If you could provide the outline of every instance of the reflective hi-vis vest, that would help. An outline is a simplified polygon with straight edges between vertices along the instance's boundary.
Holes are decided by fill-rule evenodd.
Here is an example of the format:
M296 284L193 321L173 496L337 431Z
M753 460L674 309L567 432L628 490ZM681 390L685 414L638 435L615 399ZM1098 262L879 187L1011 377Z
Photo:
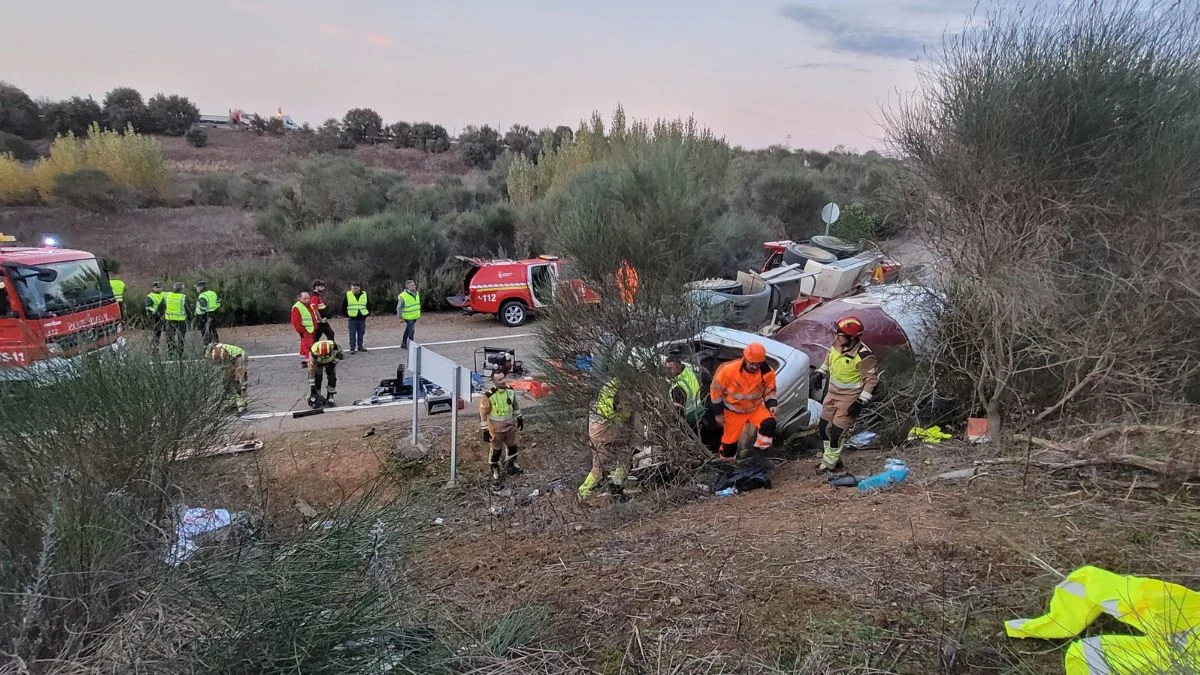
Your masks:
M245 355L245 350L237 346L223 343L218 343L212 347L213 354L219 358L222 354L225 358L232 360Z
M398 300L401 304L401 318L404 320L414 320L419 319L421 312L421 302L419 293L411 293L407 290L399 293Z
M1048 613L1038 618L1006 621L1006 632L1010 637L1023 638L1063 639L1077 636L1103 612L1140 631L1143 635L1101 635L1078 640L1070 645L1065 656L1066 675L1117 675L1200 672L1200 593L1156 579L1119 575L1103 569L1089 566L1077 569L1058 585L1053 592Z
M497 388L495 391L487 396L490 404L490 409L488 415L489 421L502 422L511 422L514 418L514 408L512 398L514 394L513 389L503 388Z
M701 387L698 376L690 364L683 364L683 371L675 378L672 386L680 388L685 395L684 413L689 419L696 415L701 407Z
M313 315L309 307L298 300L293 306L293 309L297 309L301 318L301 322L306 331L310 333L314 332L315 328L315 323Z
M187 295L171 291L164 293L164 319L168 321L179 322L187 321Z
M207 290L199 294L196 305L196 314L201 315L215 312L220 309L220 302L216 292L212 290Z
M618 411L615 406L615 398L618 385L618 381L614 378L607 381L600 390L595 406L594 410L597 415L604 420L609 421L622 422L629 419L629 413Z
M859 370L859 364L867 357L871 356L872 351L860 342L853 351L846 353L841 352L836 345L831 347L826 358L826 364L829 374L829 383L840 389L859 389L863 387L863 379Z
M110 279L110 284L115 300L119 303L123 303L123 297L126 285L124 281L119 279Z
M347 316L351 318L364 317L370 313L367 308L368 298L366 291L361 291L357 299L351 291L346 291L346 308Z
M157 313L158 309L164 298L164 292L152 292L147 294L145 304L146 309L148 314L153 314Z

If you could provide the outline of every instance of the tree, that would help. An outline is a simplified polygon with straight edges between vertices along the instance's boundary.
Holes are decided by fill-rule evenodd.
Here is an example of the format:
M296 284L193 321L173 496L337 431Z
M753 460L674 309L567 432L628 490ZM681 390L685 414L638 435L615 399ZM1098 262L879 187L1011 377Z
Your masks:
M140 93L136 89L125 87L118 87L110 91L105 95L103 103L103 114L105 126L110 129L123 133L131 126L136 131L142 131L145 125L147 114L146 106Z
M481 127L467 126L459 136L459 153L462 160L468 167L487 169L503 150L503 144L499 133L486 124Z
M947 40L942 52L920 74L920 89L887 114L888 137L903 160L901 192L909 197L908 214L936 256L945 294L929 361L941 394L971 402L962 412L987 415L993 439L1005 437L1005 430L1061 419L1133 423L1181 399L1197 377L1196 353L1200 352L1200 298L1195 281L1200 245L1200 134L1196 134L1199 107L1200 4L1156 3L1152 12L1132 0L1097 3L1075 0L1017 13L992 12L979 26Z
M27 140L37 139L42 135L43 130L37 105L23 90L0 80L0 131L12 134Z
M393 140L393 144L395 148L409 148L414 146L414 141L413 126L407 122L400 121L393 124L389 127L389 132Z
M505 135L504 144L512 153L523 155L531 160L535 159L540 149L539 136L527 126L515 124Z
M177 95L168 96L160 93L151 98L147 103L147 129L171 136L181 136L196 123L200 120L199 110L188 98Z
M83 136L87 134L90 126L94 123L101 123L104 118L103 112L99 104L90 97L85 99L78 96L49 104L42 110L42 118L45 129L53 135L71 134L77 136Z
M348 111L342 119L342 128L346 135L356 143L361 143L370 141L375 137L382 135L383 131L383 120L379 114L368 108L356 108Z
M766 175L756 184L754 205L755 211L764 217L773 218L783 225L788 235L794 239L804 239L819 232L818 224L821 209L828 201L828 195L818 187L809 175L796 172L774 172Z

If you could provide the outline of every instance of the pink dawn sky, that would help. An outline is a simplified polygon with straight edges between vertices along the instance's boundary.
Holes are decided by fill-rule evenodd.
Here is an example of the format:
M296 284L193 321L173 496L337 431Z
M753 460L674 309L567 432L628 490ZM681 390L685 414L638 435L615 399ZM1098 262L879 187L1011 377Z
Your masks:
M183 2L179 0L52 0L17 3L3 11L0 21L0 77L38 98L90 95L99 100L114 86L132 86L148 97L158 92L188 95L205 114L222 114L232 107L267 115L278 107L298 121L318 124L353 107L371 107L389 123L400 120L441 123L453 133L470 124L549 126L576 124L597 109L607 118L619 101L633 119L692 115L732 143L753 147L781 144L826 150L838 145L864 150L881 146L880 109L916 84L915 59L926 59L923 49L935 48L944 32L962 29L977 0L609 0L597 3L574 0L390 0L219 0Z

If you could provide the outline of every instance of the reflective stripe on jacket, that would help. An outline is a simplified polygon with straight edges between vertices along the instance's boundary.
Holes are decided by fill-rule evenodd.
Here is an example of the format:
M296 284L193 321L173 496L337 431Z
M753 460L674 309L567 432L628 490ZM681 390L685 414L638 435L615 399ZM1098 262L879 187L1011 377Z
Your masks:
M151 292L146 295L145 307L148 313L153 314L157 313L160 306L164 299L164 292Z
M1140 631L1143 635L1100 635L1076 641L1069 646L1065 656L1066 675L1155 674L1169 672L1196 672L1200 667L1200 594L1185 587L1155 579L1121 575L1099 568L1088 566L1075 570L1054 589L1047 614L1033 619L1009 620L1005 624L1007 635L1017 638L1063 639L1077 636L1102 614L1107 614Z
M486 416L486 421L501 423L510 423L516 418L517 406L515 391L509 388L497 388L481 399L480 410L482 418Z
M207 290L199 294L196 304L196 314L201 315L215 312L220 309L220 303L219 298L216 292L212 290Z
M164 316L165 320L170 321L180 322L188 320L187 309L187 295L171 291L164 293Z
M124 281L117 279L110 279L110 284L115 300L120 303L123 302L123 297L126 286Z
M352 291L346 291L346 310L347 316L351 318L364 317L370 314L367 307L368 301L368 297L366 292L362 291L356 299Z
M597 398L594 411L601 418L606 421L624 422L630 418L629 412L619 411L616 402L616 397L618 385L616 378L611 378L602 387Z
M860 342L848 352L843 352L835 345L830 348L822 370L829 372L829 384L840 389L865 391L869 396L878 382L877 369L877 359L871 350Z
M702 406L701 395L701 386L696 372L690 364L683 364L683 371L675 377L672 386L680 389L685 394L684 415L693 415Z
M414 320L419 319L421 312L421 302L419 293L411 293L407 290L402 292L398 295L398 300L400 304L399 310L403 320Z
M710 398L713 403L723 403L726 409L738 413L750 413L770 399L776 398L776 375L768 364L764 363L757 372L748 372L743 369L743 359L739 358L721 365L716 372L710 391Z

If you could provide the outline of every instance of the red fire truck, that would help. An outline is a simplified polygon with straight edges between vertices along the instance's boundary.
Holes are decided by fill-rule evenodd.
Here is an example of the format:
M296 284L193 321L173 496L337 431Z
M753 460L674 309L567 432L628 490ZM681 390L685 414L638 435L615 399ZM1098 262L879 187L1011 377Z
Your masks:
M518 260L501 259L493 260L460 256L455 257L469 265L463 280L461 295L447 298L448 303L466 313L494 314L506 326L515 327L524 324L532 312L551 303L556 294L569 291L586 302L598 302L599 296L579 280L572 278L564 261L555 256L544 255L537 258Z
M49 238L44 247L5 246L15 238L0 234L0 380L29 380L68 374L76 360L85 354L124 346L124 327L120 308L114 298L104 262L88 252L57 248Z

